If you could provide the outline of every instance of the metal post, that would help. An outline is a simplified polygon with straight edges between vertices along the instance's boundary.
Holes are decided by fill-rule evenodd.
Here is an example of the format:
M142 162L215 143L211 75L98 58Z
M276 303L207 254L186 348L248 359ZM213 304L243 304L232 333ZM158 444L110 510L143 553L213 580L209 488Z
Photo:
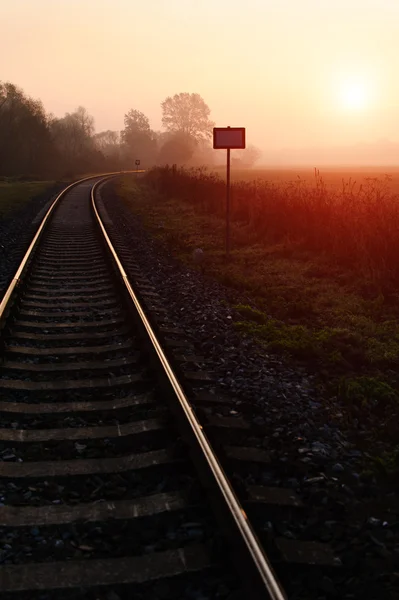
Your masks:
M226 185L226 254L229 258L230 248L230 147L227 150L227 162Z

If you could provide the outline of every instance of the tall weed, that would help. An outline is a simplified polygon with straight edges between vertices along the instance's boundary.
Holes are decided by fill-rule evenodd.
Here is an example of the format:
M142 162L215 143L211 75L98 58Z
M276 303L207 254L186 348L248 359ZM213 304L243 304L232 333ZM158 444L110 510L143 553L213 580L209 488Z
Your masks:
M360 184L352 180L342 182L342 188L328 189L316 168L314 182L310 183L300 178L281 184L259 179L254 181L237 181L232 184L231 220L244 225L248 245L258 242L270 244L285 241L295 244L299 249L329 256L335 263L355 269L383 289L394 287L399 282L399 196L392 194L389 188L389 178L367 178ZM168 167L157 167L148 172L145 177L146 183L164 195L190 203L198 213L206 213L223 218L225 214L225 182L216 174L204 168L180 169L174 170Z

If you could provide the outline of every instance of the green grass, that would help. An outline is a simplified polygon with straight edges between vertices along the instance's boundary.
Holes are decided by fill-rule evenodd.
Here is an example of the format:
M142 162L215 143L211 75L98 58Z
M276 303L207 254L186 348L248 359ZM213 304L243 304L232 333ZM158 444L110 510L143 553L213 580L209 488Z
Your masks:
M249 314L249 307L243 306L237 306L238 312L246 316L246 320L235 322L236 326L240 331L251 334L262 340L269 351L286 354L305 361L312 360L322 366L335 367L356 360L366 360L366 356L362 350L362 341L356 333L347 329L333 328L329 327L319 328L311 327L305 324L288 324L272 318L267 318L266 314L256 311Z
M18 210L30 200L52 186L53 182L46 181L36 182L8 182L0 181L0 218L8 217Z
M343 399L348 403L355 404L361 408L365 408L372 411L385 410L390 403L398 401L398 392L390 385L387 382L375 377L363 376L355 378L343 378L340 383L339 388L339 397Z
M393 479L397 482L399 481L399 445L395 445L391 451L386 451L381 453L381 455L373 457L374 469L380 474L386 477Z
M236 327L241 331L252 334L262 340L269 351L287 354L303 361L312 361L312 366L331 372L354 371L358 368L381 369L387 367L393 367L399 364L399 328L396 322L373 323L370 319L363 317L362 321L363 329L356 327L356 320L350 317L346 322L342 315L337 319L337 325L333 327L327 325L315 327L304 316L302 324L291 324L271 318L258 311L252 316L248 316L248 307L244 307L246 319L236 323ZM344 322L345 326L338 326L340 322ZM239 311L242 315L242 308L238 307ZM320 311L318 315L320 322Z

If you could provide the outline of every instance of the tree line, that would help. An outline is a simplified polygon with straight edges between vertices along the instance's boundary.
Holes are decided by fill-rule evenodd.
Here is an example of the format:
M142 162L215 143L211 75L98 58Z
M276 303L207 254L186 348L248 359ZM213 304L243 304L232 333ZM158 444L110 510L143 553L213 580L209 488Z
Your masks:
M135 169L135 159L141 160L141 166L145 168L155 165L175 164L185 165L213 164L213 155L210 141L214 124L210 118L210 109L198 93L180 93L166 99L161 103L163 131L152 131L148 117L139 110L131 109L124 115L124 129L120 131L109 130L95 133L94 119L82 105L74 111L60 118L46 112L41 101L29 97L17 86L8 82L0 82L0 177L50 178L72 177L83 173ZM251 166L259 156L259 150L250 146L238 159L243 166Z

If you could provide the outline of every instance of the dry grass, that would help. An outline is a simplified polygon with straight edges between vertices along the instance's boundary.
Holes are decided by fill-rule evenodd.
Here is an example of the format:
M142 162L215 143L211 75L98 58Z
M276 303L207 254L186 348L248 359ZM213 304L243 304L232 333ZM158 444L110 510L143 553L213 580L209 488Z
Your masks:
M394 289L399 281L399 235L399 198L392 190L392 182L389 176L379 178L366 176L358 183L350 178L342 181L340 187L328 186L318 171L314 171L312 182L301 178L279 183L262 179L233 182L231 215L232 221L240 226L242 232L239 239L232 240L235 246L242 247L257 243L263 245L284 244L295 248L295 252L309 252L314 255L326 255L330 261L343 267L355 270L384 290ZM189 203L197 214L223 218L225 210L225 183L217 174L203 169L179 170L175 173L169 168L157 168L149 172L145 178L147 185L171 198Z
M330 168L324 167L322 170L322 178L327 188L336 190L342 188L343 182L351 180L351 182L358 186L364 183L366 179L382 179L388 181L388 188L393 193L399 193L399 167L396 166L392 167L354 167ZM232 167L231 172L232 181L254 181L261 180L270 182L278 185L296 181L299 179L312 186L315 179L315 169L310 167L306 168L269 168L265 167L253 168L238 168ZM226 175L226 167L224 166L212 167L211 171L215 173L224 180Z

